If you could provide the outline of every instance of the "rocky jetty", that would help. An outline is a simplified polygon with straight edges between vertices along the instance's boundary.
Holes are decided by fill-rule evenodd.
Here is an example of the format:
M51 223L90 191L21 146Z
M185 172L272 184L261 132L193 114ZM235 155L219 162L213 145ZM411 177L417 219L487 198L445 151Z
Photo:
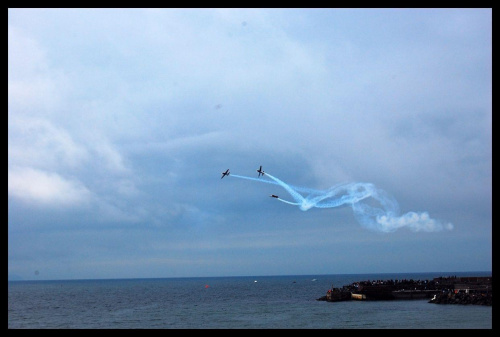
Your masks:
M481 305L492 306L492 293L473 293L457 292L459 293L451 292L447 292L438 294L431 299L428 303L445 304L450 304L473 305Z
M369 280L357 282L338 288L331 287L327 292L326 296L321 297L316 300L323 301L334 302L352 300L389 300L402 299L409 300L430 298L429 303L452 304L492 305L492 277L454 277L440 277L429 280L415 280L411 279L395 280Z

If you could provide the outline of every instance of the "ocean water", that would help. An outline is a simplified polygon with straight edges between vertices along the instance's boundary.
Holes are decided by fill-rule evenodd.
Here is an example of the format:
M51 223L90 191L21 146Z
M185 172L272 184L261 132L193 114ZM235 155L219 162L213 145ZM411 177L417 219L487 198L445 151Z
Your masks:
M312 329L492 329L492 307L468 305L441 305L429 303L425 300L360 301L335 302L317 301L331 286L340 287L356 281L369 280L406 279L423 280L441 276L489 276L492 272L470 273L363 274L353 275L310 275L235 277L215 277L143 279L88 280L38 281L8 281L8 329L56 329L60 328L81 329Z

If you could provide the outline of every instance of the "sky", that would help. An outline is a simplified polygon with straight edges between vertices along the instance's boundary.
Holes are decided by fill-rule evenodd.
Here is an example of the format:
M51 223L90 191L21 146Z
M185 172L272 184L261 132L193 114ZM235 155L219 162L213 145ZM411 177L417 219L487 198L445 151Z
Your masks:
M38 280L387 273L492 271L492 9L26 9L8 9L8 279ZM256 171L261 165L266 174L260 177ZM231 175L220 178L228 168Z

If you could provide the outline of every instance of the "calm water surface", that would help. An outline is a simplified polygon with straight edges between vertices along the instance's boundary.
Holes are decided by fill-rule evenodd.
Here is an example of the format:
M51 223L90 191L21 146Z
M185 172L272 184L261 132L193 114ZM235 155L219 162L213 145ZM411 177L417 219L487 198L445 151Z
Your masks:
M357 281L368 280L407 279L422 280L442 276L490 276L491 272L479 273L466 273L373 274L355 275L320 275L192 278L54 281L9 281L8 286L8 327L12 329L25 328L83 328L117 329L134 328L183 329L233 328L306 329L391 329L395 328L412 329L464 329L492 329L492 307L465 305L445 305L431 304L426 300L352 301L333 303L317 300L332 286L339 287Z

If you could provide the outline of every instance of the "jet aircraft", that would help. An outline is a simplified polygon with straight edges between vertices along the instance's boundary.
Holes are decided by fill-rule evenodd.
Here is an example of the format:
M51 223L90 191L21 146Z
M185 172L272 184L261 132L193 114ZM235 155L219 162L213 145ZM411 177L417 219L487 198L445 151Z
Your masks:
M262 169L262 164L258 170L257 169L258 175L259 178L262 174L262 177L265 173Z
M230 175L229 169L228 169L224 172L222 172L222 176L221 179L225 177L226 176Z
M272 195L269 196L275 198L280 198L276 195L272 194Z

